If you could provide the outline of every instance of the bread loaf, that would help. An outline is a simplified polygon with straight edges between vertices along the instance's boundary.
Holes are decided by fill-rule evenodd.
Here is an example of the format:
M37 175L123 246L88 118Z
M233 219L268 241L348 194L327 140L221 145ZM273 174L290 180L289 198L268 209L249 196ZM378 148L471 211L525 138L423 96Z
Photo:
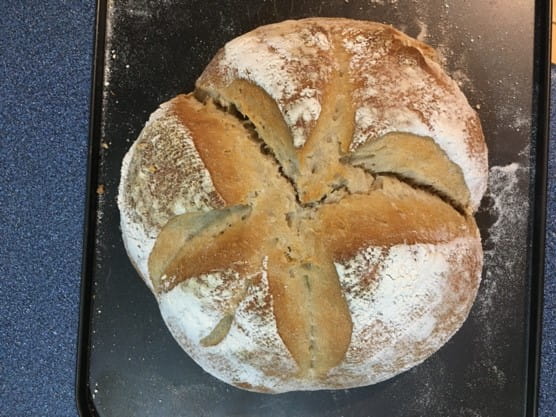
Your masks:
M118 201L123 240L131 261L158 301L163 318L178 343L206 371L225 382L247 390L275 393L296 390L340 389L368 385L382 381L415 366L437 351L463 324L475 298L482 272L482 251L480 235L473 216L485 191L487 175L487 151L479 120L455 82L442 71L433 49L386 25L369 22L335 18L312 18L263 26L229 42L214 57L196 83L195 92L173 98L155 111L123 160Z

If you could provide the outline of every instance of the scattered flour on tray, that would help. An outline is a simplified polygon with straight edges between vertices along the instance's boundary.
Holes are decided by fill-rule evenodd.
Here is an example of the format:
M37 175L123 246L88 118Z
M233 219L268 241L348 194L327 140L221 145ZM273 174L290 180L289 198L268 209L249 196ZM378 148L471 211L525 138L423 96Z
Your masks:
M427 42L428 34L428 25L423 21L418 19L417 24L419 28L419 32L416 37L416 39L420 41L425 43Z
M502 387L507 383L508 377L500 365L510 346L518 340L523 340L523 313L524 303L523 288L527 285L525 281L528 249L527 242L523 237L527 236L529 205L528 183L529 179L529 169L517 163L513 163L503 166L494 166L490 168L489 183L483 210L495 217L494 221L483 236L484 256L484 265L483 280L470 317L478 324L476 338L477 342L485 346L500 346L500 349L491 349L488 355L484 356L481 362L473 365L486 369L482 373L488 376L488 383ZM510 340L507 329L509 326L515 329L514 339Z
M481 360L470 364L469 374L474 376L468 380L468 384L477 384L473 391L479 390L481 386L498 387L502 391L512 375L506 375L507 366L503 362L508 349L506 345L500 350L495 347L506 342L504 338L507 331L508 321L511 321L520 301L519 296L526 266L527 243L519 237L526 236L529 208L529 194L527 190L530 170L516 162L503 166L494 166L490 167L488 189L478 217L486 215L491 222L490 226L482 229L484 252L484 267L483 280L469 319L476 328L473 332L470 347L480 349L484 352L485 346L491 347ZM447 373L446 362L434 359L408 371L408 375L415 374L420 376L422 383L415 386L415 394L411 400L401 406L400 415L415 415L416 411L433 410L440 415L457 415L463 417L486 417L479 403L469 409L469 404L454 409L455 399L451 394L456 385L446 388L455 382L453 377ZM392 380L391 385L403 384L404 377ZM441 381L444 385L442 389L429 381ZM517 328L516 338L522 338ZM517 339L506 341L514 344ZM522 317L517 312L514 317Z
M519 264L524 263L526 254L526 244L517 240L516 236L526 235L527 223L527 216L529 209L529 194L521 190L520 182L528 179L528 170L519 164L512 163L505 166L494 166L490 168L489 183L486 198L491 202L491 206L487 208L497 218L488 229L488 236L483 236L485 249L484 254L484 277L481 290L477 299L477 313L487 322L495 305L494 298L499 296L498 291L509 282L523 278L515 273L520 270Z
M106 15L107 13L105 35L106 43L104 47L104 57L103 80L103 85L102 108L105 109L109 101L109 90L111 78L111 60L116 57L116 51L112 48L113 30L113 26L115 10L114 0L109 0L107 6ZM101 123L101 139L104 140L105 134L105 122L104 117Z
M382 5L380 6L387 5L394 5L398 3L398 0L369 0L369 4L376 5Z

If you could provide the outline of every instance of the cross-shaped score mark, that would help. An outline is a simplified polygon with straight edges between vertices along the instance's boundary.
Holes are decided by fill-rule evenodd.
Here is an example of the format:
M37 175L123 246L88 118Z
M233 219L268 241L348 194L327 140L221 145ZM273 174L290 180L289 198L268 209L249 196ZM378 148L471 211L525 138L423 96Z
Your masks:
M368 189L352 193L349 179L361 177L354 174L335 179L342 184L341 190L320 197L317 202L301 203L295 184L283 175L280 167L273 156L262 151L260 141L234 117L213 105L204 106L191 96L181 96L173 101L173 111L177 116L195 114L194 121L183 118L183 123L191 132L200 155L212 176L215 187L225 202L224 207L205 212L191 212L172 218L162 230L150 257L150 277L157 292L167 292L186 279L220 271L236 271L242 279L255 276L260 272L263 257L267 259L269 283L278 333L299 365L300 373L322 377L342 360L350 343L352 324L349 311L334 264L352 258L357 252L370 246L387 248L397 244L436 243L448 241L474 233L474 222L461 214L436 195L411 186L394 177L365 175ZM337 172L364 171L347 163L339 154L330 169ZM222 340L233 319L233 310L216 328ZM216 329L206 329L207 337ZM415 136L414 141L425 140Z

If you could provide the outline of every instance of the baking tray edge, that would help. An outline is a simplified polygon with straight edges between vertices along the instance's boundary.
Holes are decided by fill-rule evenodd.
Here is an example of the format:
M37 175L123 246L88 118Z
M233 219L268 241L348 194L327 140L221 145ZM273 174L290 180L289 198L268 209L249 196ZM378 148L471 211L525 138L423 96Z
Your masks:
M95 9L95 21L91 91L89 104L90 112L89 125L88 160L83 238L79 320L75 388L76 405L80 416L85 417L93 417L97 416L88 383L89 369L89 348L92 277L94 266L94 258L96 227L96 218L98 201L96 191L98 179L99 148L101 132L103 83L107 1L103 0L96 0Z
M551 15L552 5L550 0L537 0L535 6L534 65L533 81L535 88L533 96L533 114L536 118L535 123L537 127L534 151L535 167L534 197L532 203L531 247L528 256L530 268L529 309L529 320L528 361L524 413L525 417L537 417L539 410L540 364L542 328L544 281L545 238L546 230L546 202L550 103L550 75Z

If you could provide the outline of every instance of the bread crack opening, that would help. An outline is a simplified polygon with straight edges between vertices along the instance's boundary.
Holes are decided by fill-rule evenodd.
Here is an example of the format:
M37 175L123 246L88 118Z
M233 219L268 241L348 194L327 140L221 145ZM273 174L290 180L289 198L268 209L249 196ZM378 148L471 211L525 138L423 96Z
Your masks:
M209 100L214 104L217 109L229 114L240 122L248 133L250 139L259 145L260 150L263 155L267 155L271 157L277 167L279 173L290 185L296 201L299 205L303 205L300 199L300 194L296 184L292 176L287 174L283 165L272 148L264 140L257 130L255 125L248 116L244 114L238 109L234 103L225 100L220 97L213 97L206 92L200 89L196 89L193 96L199 101L205 105Z
M466 184L461 168L449 159L447 155L432 138L401 132L392 132L378 138L372 138L352 152L342 157L340 162L361 168L373 174L394 176L412 186L426 191L439 197L463 214L472 214L469 189Z
M148 265L150 278L154 288L157 292L168 291L181 282L188 276L195 276L186 272L187 266L181 262L187 252L198 247L203 247L233 227L245 222L251 216L252 208L246 205L241 205L221 209L217 209L207 212L194 212L176 216L168 221L159 234L149 257Z
M434 187L433 186L417 182L413 179L394 172L383 172L379 175L394 178L400 181L405 183L413 188L420 190L437 197L449 205L460 214L464 217L468 215L466 208L457 201L452 198L448 195L443 193Z

